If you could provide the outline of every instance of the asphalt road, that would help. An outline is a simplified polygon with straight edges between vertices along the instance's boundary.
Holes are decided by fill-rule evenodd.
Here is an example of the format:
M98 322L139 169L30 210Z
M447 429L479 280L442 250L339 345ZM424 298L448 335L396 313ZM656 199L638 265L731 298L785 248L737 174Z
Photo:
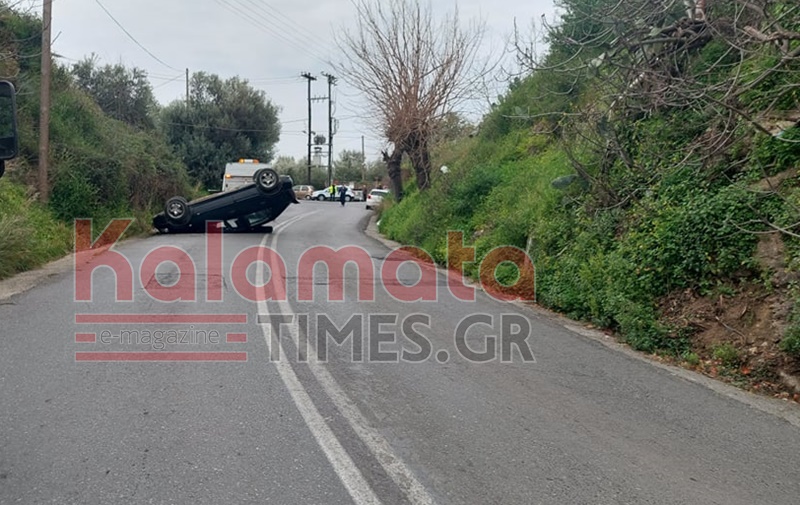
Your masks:
M85 300L87 264L51 277L33 289L0 302L0 503L82 504L139 503L231 503L322 504L354 503L533 504L797 504L800 496L800 430L786 420L566 329L559 319L523 305L504 303L478 291L472 303L454 298L444 278L397 259L385 245L364 234L368 213L361 204L302 202L280 216L273 234L223 235L220 261L215 253L218 243L199 235L158 236L123 243L99 258L116 260L118 281L107 266L94 270L90 300ZM342 283L321 264L300 259L334 257L324 246L347 249L348 257L362 260L361 270L348 263ZM398 294L435 295L435 301L400 301ZM393 263L397 275L380 275L383 268Z

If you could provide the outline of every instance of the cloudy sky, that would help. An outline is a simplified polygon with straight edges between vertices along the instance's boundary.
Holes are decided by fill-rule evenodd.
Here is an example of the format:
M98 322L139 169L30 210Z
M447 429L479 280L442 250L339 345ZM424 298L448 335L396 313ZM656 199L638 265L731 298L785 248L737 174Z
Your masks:
M333 32L353 26L355 9L349 0L53 0L53 24L54 50L66 65L95 52L101 63L118 63L141 68L148 72L157 98L163 104L185 98L185 69L215 73L225 78L237 75L248 80L254 87L264 90L272 101L281 108L282 133L277 154L302 158L306 153L307 83L299 74L308 71L320 78L313 85L312 95L325 97L328 88L319 72L333 72L326 62L338 60ZM434 13L445 14L457 5L462 22L485 21L484 52L500 57L515 23L527 29L533 21L554 16L553 0L432 0ZM339 130L334 140L335 155L342 149L360 149L362 134L366 137L367 159L377 158L383 143L360 118L366 106L356 93L341 81L334 93ZM312 130L327 135L327 102L314 102ZM36 12L41 10L42 0L26 0ZM486 102L473 105L472 115L477 115ZM496 83L496 92L502 89L502 83Z

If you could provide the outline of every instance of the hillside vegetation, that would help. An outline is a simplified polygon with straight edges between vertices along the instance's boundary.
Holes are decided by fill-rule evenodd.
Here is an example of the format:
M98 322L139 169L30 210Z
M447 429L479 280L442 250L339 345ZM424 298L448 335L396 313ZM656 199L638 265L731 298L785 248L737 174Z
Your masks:
M21 156L7 164L7 172L0 184L0 278L32 268L48 260L62 256L72 249L72 219L91 218L95 220L95 233L101 231L109 219L117 217L137 217L137 230L149 229L150 213L169 196L190 191L184 166L160 135L153 129L145 129L111 117L104 112L91 96L76 85L75 78L64 66L56 64L53 70L51 121L50 179L51 189L49 206L40 203L35 190L38 159L39 90L40 86L41 20L34 16L12 10L0 4L0 44L4 54L0 75L14 84L17 89L17 100Z
M413 180L408 182L404 199L381 214L381 231L396 240L424 247L439 262L446 260L446 230L463 230L480 257L496 246L511 245L526 249L537 267L537 303L615 332L631 346L776 395L800 393L795 376L800 368L800 308L798 304L800 195L797 171L800 155L800 7L793 1L710 2L707 10L686 13L683 2L586 0L564 0L562 21L546 33L550 51L541 58L520 49L520 59L528 63L528 74L516 80L483 120L477 135L438 145L433 164L449 166L448 174L438 174L428 191L417 191ZM499 272L506 282L515 281L514 267Z

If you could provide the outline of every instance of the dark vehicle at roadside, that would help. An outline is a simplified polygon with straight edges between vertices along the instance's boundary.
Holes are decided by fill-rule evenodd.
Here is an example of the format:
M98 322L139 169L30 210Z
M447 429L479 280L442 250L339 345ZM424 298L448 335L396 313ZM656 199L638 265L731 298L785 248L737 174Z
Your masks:
M291 203L298 203L293 190L293 181L289 175L279 176L277 172L270 168L264 168L255 172L252 183L236 189L215 194L191 201L179 196L172 197L166 203L164 212L157 214L153 219L153 226L161 233L205 232L207 221L217 221L222 223L223 230L227 232L243 232L254 231L271 232L272 228L264 225L278 217Z
M4 80L0 80L0 177L2 177L5 171L5 161L10 160L16 157L19 151L17 127L16 97L16 92L12 83Z

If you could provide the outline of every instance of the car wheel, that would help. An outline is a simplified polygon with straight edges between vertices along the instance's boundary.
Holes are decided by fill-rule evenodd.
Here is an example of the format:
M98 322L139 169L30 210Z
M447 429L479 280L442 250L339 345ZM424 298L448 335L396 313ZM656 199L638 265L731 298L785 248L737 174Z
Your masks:
M312 200L311 195L306 195L304 198L304 199L309 200L311 200L311 198Z
M353 198L349 195L346 195L346 201L348 202L352 202Z
M315 198L317 199L315 200L322 201L325 199L324 195L319 195Z
M366 210L370 210L372 208L368 205L366 205Z
M180 196L171 197L166 203L165 208L165 217L170 224L181 226L188 224L190 220L191 216L188 203L186 199Z
M253 177L256 184L263 192L272 192L277 188L280 182L280 178L278 174L274 169L268 168L263 168L256 172Z

